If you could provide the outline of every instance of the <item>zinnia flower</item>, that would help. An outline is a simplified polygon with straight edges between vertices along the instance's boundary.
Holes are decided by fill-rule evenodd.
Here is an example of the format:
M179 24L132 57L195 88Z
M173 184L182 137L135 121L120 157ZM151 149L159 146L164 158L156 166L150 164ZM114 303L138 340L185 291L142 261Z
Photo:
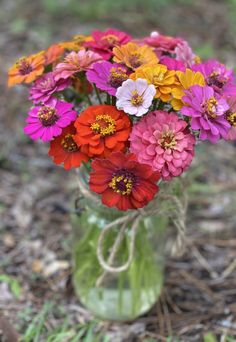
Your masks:
M207 85L211 86L214 90L220 94L223 94L227 96L232 95L236 95L236 86L234 83L233 69L227 69L224 64L222 64L219 62L215 60L208 60L206 62L194 65L193 68L194 71L199 71L204 75Z
M71 81L69 80L60 79L57 81L55 81L54 74L53 72L49 72L37 79L33 85L30 90L30 95L29 99L33 101L33 103L37 104L41 102L46 103L51 100L54 93L61 91L70 85Z
M181 38L176 37L172 37L159 34L157 31L154 31L153 33L152 31L149 37L144 38L144 42L148 45L155 48L155 52L156 51L158 56L160 56L163 54L169 53L173 53L176 46L183 41Z
M24 129L24 133L30 136L34 140L40 139L45 142L53 139L53 137L59 136L62 132L62 128L67 127L70 123L76 119L77 115L76 111L72 110L73 104L57 100L53 107L48 105L38 106L35 107L30 110L28 118L26 120L27 124Z
M164 180L169 180L173 177L179 176L184 171L188 168L192 161L194 154L194 149L195 139L188 129L186 122L178 117L174 112L168 113L166 111L159 111L150 112L137 123L133 127L130 137L130 151L136 155L139 162L150 165L155 171L159 171Z
M62 55L63 55L65 51L63 47L58 44L53 44L45 51L44 56L46 61L45 64L48 65L58 61Z
M174 98L171 102L172 107L176 110L177 110L181 109L184 104L182 100L182 98L185 94L185 90L189 89L191 86L196 85L205 86L206 83L203 75L199 72L195 72L190 69L187 68L185 72L177 71L176 74L178 81L177 85L173 88L172 93L172 94Z
M148 204L154 197L158 190L156 183L160 178L159 172L154 172L149 165L140 164L136 159L135 154L130 154L126 155L117 151L116 153L112 153L108 159L95 159L92 163L92 168L93 170L90 175L90 186L91 190L102 195L102 203L110 207L116 207L120 210L136 209L141 208Z
M82 146L84 145L88 145L88 153L90 157L98 156L107 157L112 151L124 151L127 145L128 139L131 129L131 123L129 117L122 111L117 110L114 106L106 105L95 105L88 108L81 113L80 114L75 123L77 133L74 138L77 143Z
M67 55L62 63L57 64L54 70L55 79L56 81L60 79L60 78L65 79L66 79L81 71L86 71L90 69L94 63L99 61L102 60L101 56L91 51L80 50L79 52L75 52L73 51Z
M184 63L175 59L164 55L161 59L160 62L160 64L166 65L168 69L168 70L172 70L185 72L186 68Z
M131 39L131 38L127 33L113 29L110 28L103 32L98 30L92 32L92 40L86 43L85 46L97 53L101 56L104 58L102 59L109 60L111 56L112 58L112 51L114 47L128 43Z
M230 131L229 129L228 133L226 137L226 140L236 140L236 96L231 96L233 97L227 98L227 102L229 106L229 108L226 112L226 119L229 123L231 126Z
M122 109L125 112L131 115L134 115L139 117L148 112L148 110L151 105L156 92L154 85L149 85L147 81L139 78L135 81L129 79L123 82L122 86L118 88L116 95L117 99L116 105L118 109Z
M153 84L154 85L156 89L156 93L155 98L159 98L164 102L169 102L172 97L172 89L175 85L176 81L175 72L174 70L168 70L166 66L161 64L153 65L153 66L149 65L143 66L137 69L134 73L130 75L130 78L134 80L141 78L146 79L149 84Z
M71 125L63 129L61 135L50 142L49 156L53 157L53 162L58 165L60 164L64 164L64 169L69 170L70 168L79 167L82 162L88 162L89 159L87 155L81 151L81 148L77 144L74 139L74 135L77 131L72 123Z
M9 69L8 74L8 86L11 87L17 84L25 83L29 83L33 82L36 78L42 74L44 70L45 60L45 58L42 52L37 54L26 57L24 57L20 59Z
M189 88L189 90L185 91L186 96L182 98L186 105L181 110L181 114L191 117L190 123L192 130L200 130L200 135L199 137L202 141L207 139L215 144L220 138L226 138L230 125L225 118L225 114L229 107L225 99L218 97L212 88L207 86L203 87L196 85Z
M181 61L185 64L186 67L191 68L193 64L195 64L198 59L198 58L193 52L191 48L187 42L185 41L183 41L177 45L174 51L176 56L176 60Z
M86 75L88 80L92 83L95 83L96 87L100 89L109 93L110 95L115 96L117 89L117 88L121 86L123 82L127 80L129 76L128 75L127 69L126 67L116 63L113 63L106 61L93 64L91 70L87 71Z
M91 40L92 40L92 38L91 36L81 35L75 35L72 40L73 41L68 41L59 43L59 45L65 49L65 50L69 51L73 51L77 52L82 49L84 49L85 43Z
M146 45L140 46L132 42L128 42L130 43L117 47L116 46L113 50L114 58L113 56L113 61L119 63L125 64L128 67L134 70L143 65L148 64L155 64L159 61L156 55L150 47Z

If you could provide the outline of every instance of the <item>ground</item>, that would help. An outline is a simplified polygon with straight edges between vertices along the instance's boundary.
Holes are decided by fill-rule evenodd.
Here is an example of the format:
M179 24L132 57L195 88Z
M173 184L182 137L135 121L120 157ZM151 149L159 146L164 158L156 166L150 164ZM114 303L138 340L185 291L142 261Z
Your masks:
M26 0L12 1L2 0L0 12L1 31L0 42L0 103L0 142L1 146L0 159L0 293L0 340L14 342L20 335L23 342L40 341L54 342L101 341L123 342L142 341L236 341L236 262L235 206L236 202L235 146L231 143L221 143L216 146L208 144L199 147L198 155L191 171L194 177L189 189L189 206L187 226L188 245L185 254L179 258L167 258L165 284L162 296L151 312L131 323L123 324L99 322L80 305L72 290L70 280L71 269L70 252L72 242L70 220L71 201L77 191L74 173L65 171L53 165L47 154L47 147L39 143L33 143L23 136L22 130L25 114L29 105L26 89L19 87L9 91L6 87L6 70L19 56L39 50L53 42L69 39L72 34L87 33L94 28L112 26L125 29L137 36L157 29L164 33L184 36L203 57L215 56L231 66L235 63L234 52L236 44L233 17L236 12L235 1L200 1L196 3L189 1L150 1L147 7L137 0L132 0L128 5L122 0L115 5L107 0L86 2L68 1L66 7L63 2L45 1L31 2Z

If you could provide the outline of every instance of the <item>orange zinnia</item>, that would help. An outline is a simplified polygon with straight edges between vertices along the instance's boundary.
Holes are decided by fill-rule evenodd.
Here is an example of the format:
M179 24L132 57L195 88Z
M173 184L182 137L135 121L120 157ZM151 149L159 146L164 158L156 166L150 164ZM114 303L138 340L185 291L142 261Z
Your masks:
M77 131L72 123L71 125L63 129L62 134L58 137L57 137L50 143L49 156L53 157L53 162L58 165L60 164L64 164L64 169L68 170L71 168L80 166L82 162L88 162L89 158L87 154L83 153L79 147L74 140L74 135Z
M36 78L42 74L44 70L45 61L44 52L40 52L40 53L26 57L21 58L9 69L8 74L8 86L11 87L17 84L25 83L29 83L33 82Z
M130 78L134 80L141 78L146 79L149 84L153 84L154 85L156 89L156 93L155 98L160 98L163 102L167 102L171 100L172 96L171 92L177 81L176 80L175 71L173 70L168 70L166 66L161 64L158 64L154 65L145 65L137 69L134 73L130 75Z
M46 50L44 55L46 60L46 65L56 62L63 54L65 50L63 47L58 44L53 44Z
M91 36L79 35L75 35L72 41L68 41L59 43L60 46L69 51L75 51L77 52L83 48L84 48L84 43L88 42L92 40L92 38Z
M128 143L128 139L131 131L131 122L128 116L123 111L117 110L114 106L108 105L94 105L96 106L91 106L81 113L75 122L77 133L74 138L77 143L83 148L83 146L88 147L88 153L90 157L107 157L112 151L124 151Z
M146 45L140 46L134 43L130 42L126 44L121 46L114 47L113 50L114 57L113 58L114 62L125 64L128 67L134 70L143 65L148 64L155 64L159 61L156 55L153 51L153 49Z

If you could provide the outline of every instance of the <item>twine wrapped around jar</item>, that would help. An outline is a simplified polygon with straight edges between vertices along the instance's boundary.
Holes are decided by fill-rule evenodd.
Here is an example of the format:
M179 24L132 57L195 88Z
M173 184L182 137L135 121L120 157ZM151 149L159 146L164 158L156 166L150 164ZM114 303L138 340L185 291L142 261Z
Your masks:
M129 212L125 215L104 226L99 237L97 247L97 257L100 265L104 272L102 274L97 280L96 286L100 286L108 273L119 273L127 270L130 266L133 259L135 247L135 239L138 225L140 220L145 217L148 217L159 214L164 215L169 218L178 231L175 238L171 245L170 252L171 256L179 256L184 253L186 244L186 215L188 204L187 194L183 187L180 198L172 193L170 187L167 186L159 191L158 195L149 208L144 208ZM127 260L124 264L117 266L113 265L119 247L125 235L125 231L131 222L131 226L129 229L130 239L128 247L128 256ZM103 252L103 246L107 235L113 228L119 226L121 227L110 250L110 253L107 259L104 258ZM97 196L91 192L84 181L79 177L77 179L81 195L97 204L101 205L101 204Z

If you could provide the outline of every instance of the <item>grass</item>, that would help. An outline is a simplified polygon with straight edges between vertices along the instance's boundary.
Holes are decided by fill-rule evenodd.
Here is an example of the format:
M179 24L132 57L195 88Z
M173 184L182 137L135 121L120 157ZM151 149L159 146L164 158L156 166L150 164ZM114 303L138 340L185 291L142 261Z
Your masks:
M50 319L58 309L56 303L50 302L45 302L45 303L41 310L34 318L29 321L29 317L32 317L32 312L24 312L19 314L19 318L25 323L27 322L28 326L24 333L21 336L20 342L38 342L42 341L47 342L76 342L80 341L87 342L109 342L110 340L107 335L103 332L98 330L98 322L95 320L90 321L89 323L81 324L73 324L69 321L67 317L60 323L55 327L51 328L49 323Z

